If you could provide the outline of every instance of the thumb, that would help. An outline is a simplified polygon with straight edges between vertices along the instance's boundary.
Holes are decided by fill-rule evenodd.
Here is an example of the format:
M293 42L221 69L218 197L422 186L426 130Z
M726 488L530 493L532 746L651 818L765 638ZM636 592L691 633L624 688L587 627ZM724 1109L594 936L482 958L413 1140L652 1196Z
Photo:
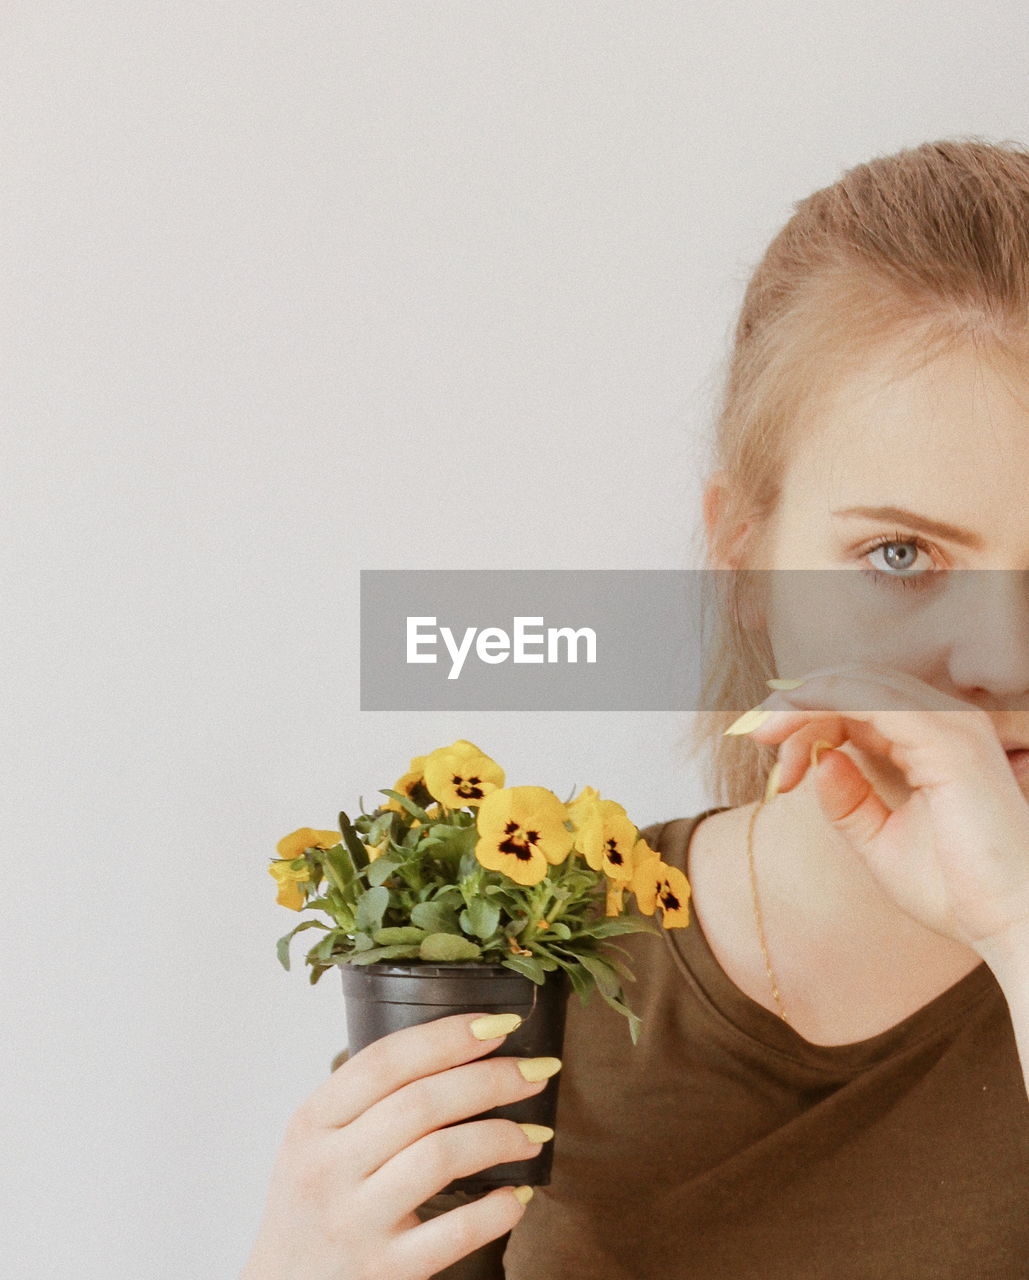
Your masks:
M882 801L869 781L856 764L846 753L831 748L824 750L819 757L817 753L820 744L816 743L812 749L816 794L823 811L832 825L845 834L853 846L862 853L866 852L890 816L891 811Z

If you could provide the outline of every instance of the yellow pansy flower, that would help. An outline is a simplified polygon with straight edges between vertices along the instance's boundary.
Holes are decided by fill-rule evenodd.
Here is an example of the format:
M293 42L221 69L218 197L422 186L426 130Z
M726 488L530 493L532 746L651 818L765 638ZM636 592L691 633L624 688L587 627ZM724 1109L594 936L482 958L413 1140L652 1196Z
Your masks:
M631 881L634 869L634 847L637 841L638 831L621 805L611 800L601 800L600 808L603 821L602 868L606 875L615 881Z
M268 871L278 882L277 903L295 910L300 910L306 901L298 883L310 880L310 868L306 865L296 870L289 866L291 862L302 857L308 848L328 849L340 845L342 838L340 832L305 828L300 828L280 840L276 846L279 860L271 862Z
M633 847L633 864L634 870L650 859L660 859L659 853L650 846L644 838L639 837L636 841Z
M302 856L308 848L330 849L340 844L343 839L339 831L327 831L308 828L300 828L279 841L276 848L280 858L291 860Z
M379 845L374 846L366 844L364 846L369 858L369 862L374 862L387 851L390 841L390 837L388 833Z
M691 890L688 880L682 871L663 862L658 854L641 839L634 850L634 873L630 884L639 908L644 915L653 915L658 906L662 912L662 923L665 928L685 927L690 923L688 906Z
M576 827L575 848L582 853L591 869L604 872L612 880L631 881L633 869L633 848L637 838L637 828L630 820L623 806L612 800L602 799L594 788L587 787L567 807L571 819Z
M562 863L571 851L574 836L565 827L566 807L552 791L543 787L524 786L494 790L479 803L476 824L480 836L474 852L479 863L490 870L500 871L522 886L531 886L545 879L549 865Z
M427 757L423 755L411 758L409 770L396 781L391 789L410 798L414 789L423 780L423 766ZM399 802L390 796L379 808L397 812L406 815L407 812Z
M504 786L505 776L503 769L471 742L461 739L448 746L436 749L426 757L424 767L424 783L430 794L447 808L477 807L489 795Z
M299 882L310 880L310 868L306 866L298 869L292 868L290 860L272 861L269 867L269 873L278 881L277 901L280 905L299 911L304 905L306 900Z
M630 882L608 878L607 883L605 909L605 916L618 916L622 914L623 906L623 895Z
M574 848L584 856L589 866L594 870L600 870L603 854L603 819L600 808L600 794L593 788L587 785L581 793L567 804L568 816L575 826L574 839Z

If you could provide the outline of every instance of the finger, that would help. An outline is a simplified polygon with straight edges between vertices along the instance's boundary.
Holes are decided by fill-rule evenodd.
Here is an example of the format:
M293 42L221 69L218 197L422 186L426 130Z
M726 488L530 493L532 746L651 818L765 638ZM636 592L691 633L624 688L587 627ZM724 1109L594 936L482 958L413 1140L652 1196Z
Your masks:
M851 758L843 752L830 749L820 755L817 766L814 770L816 792L821 808L830 822L847 836L854 846L862 851L872 842L893 812L884 804L869 781Z
M876 690L891 689L897 696L896 706L901 707L962 711L975 710L974 706L945 693L910 673L899 669L881 664L862 662L824 668L812 672L793 688L781 690L789 696L810 690L816 682L825 685L834 681L840 684L853 685L860 682L868 687L873 697ZM876 706L876 702L869 702L868 707Z
M428 1134L500 1106L520 1101L544 1091L549 1081L527 1082L521 1074L515 1057L501 1056L452 1068L409 1083L372 1106L347 1126L345 1141L350 1152L349 1167L366 1177ZM435 1192L429 1189L421 1199L426 1199Z
M979 708L954 709L954 700L947 698L948 708L913 708L907 695L879 686L872 691L866 682L833 676L796 690L776 692L760 705L772 714L749 734L755 741L780 742L809 722L844 717L850 724L847 736L865 735L862 744L902 769L913 787L940 785L953 770L944 766L955 753L966 751L971 743L992 744L993 751L1000 752L1000 745L988 716Z
M847 739L847 731L844 721L837 716L832 719L822 718L816 721L808 721L781 742L777 755L780 771L778 793L787 793L799 784L811 767L811 750L815 743L820 741L830 747L840 747Z
M351 1056L312 1092L295 1114L299 1123L328 1129L348 1124L372 1106L398 1089L424 1076L463 1064L490 1052L503 1043L504 1035L478 1041L471 1033L470 1025L483 1014L463 1013L400 1029L375 1041Z
M528 1159L539 1154L544 1144L531 1141L515 1121L498 1117L440 1128L406 1147L372 1174L366 1181L364 1191L377 1205L393 1207L393 1220L386 1224L391 1227L419 1205L440 1192L454 1179L468 1176L496 1166Z
M497 1189L471 1203L454 1208L396 1236L392 1243L391 1256L397 1259L397 1268L389 1274L400 1280L421 1280L434 1275L513 1228L527 1211L515 1196L513 1186Z

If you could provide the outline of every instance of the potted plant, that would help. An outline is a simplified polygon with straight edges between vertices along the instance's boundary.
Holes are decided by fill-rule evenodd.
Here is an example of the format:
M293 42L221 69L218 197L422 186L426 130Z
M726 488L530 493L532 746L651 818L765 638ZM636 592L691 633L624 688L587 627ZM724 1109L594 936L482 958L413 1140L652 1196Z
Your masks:
M635 976L612 951L626 952L609 941L615 935L638 931L660 933L646 919L660 905L664 928L688 925L689 884L682 872L661 862L619 804L589 787L565 803L543 786L506 787L504 769L472 743L463 739L414 759L377 808L352 819L340 812L338 832L301 828L280 841L269 869L278 884L278 902L291 910L321 913L299 923L278 941L278 960L289 970L289 943L298 932L315 928L322 934L306 954L312 985L331 967L342 971L350 1054L398 1028L463 1011L521 1012L524 1020L495 1053L561 1057L566 999L573 989L585 1005L594 990L626 1019L632 1042L637 1044L641 1022L627 1005L621 983ZM481 1192L510 1183L547 1184L553 1146L547 1145L529 1161L505 1163L455 1181L441 1192ZM512 1106L495 1108L474 1119L497 1116L553 1126L560 1075L543 1092ZM627 912L625 894L631 892L642 915Z

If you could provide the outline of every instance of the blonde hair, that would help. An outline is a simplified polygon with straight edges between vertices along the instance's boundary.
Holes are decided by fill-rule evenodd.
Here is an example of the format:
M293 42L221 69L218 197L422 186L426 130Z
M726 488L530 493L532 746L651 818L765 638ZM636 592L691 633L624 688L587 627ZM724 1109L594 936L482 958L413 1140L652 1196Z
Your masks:
M705 664L699 706L688 732L691 756L707 747L706 782L717 803L738 806L761 797L776 748L722 733L733 718L768 695L766 679L776 673L766 635L742 623L752 587L746 568L758 557L797 433L816 400L841 376L887 342L895 344L902 366L914 368L963 343L1014 369L1029 351L1029 151L1019 143L968 138L930 142L855 166L830 185L795 203L793 214L772 241L749 280L738 318L715 422L713 464L728 487L709 534L709 555L723 558L744 524L752 524L735 559L739 572L712 574L714 632L704 646Z

